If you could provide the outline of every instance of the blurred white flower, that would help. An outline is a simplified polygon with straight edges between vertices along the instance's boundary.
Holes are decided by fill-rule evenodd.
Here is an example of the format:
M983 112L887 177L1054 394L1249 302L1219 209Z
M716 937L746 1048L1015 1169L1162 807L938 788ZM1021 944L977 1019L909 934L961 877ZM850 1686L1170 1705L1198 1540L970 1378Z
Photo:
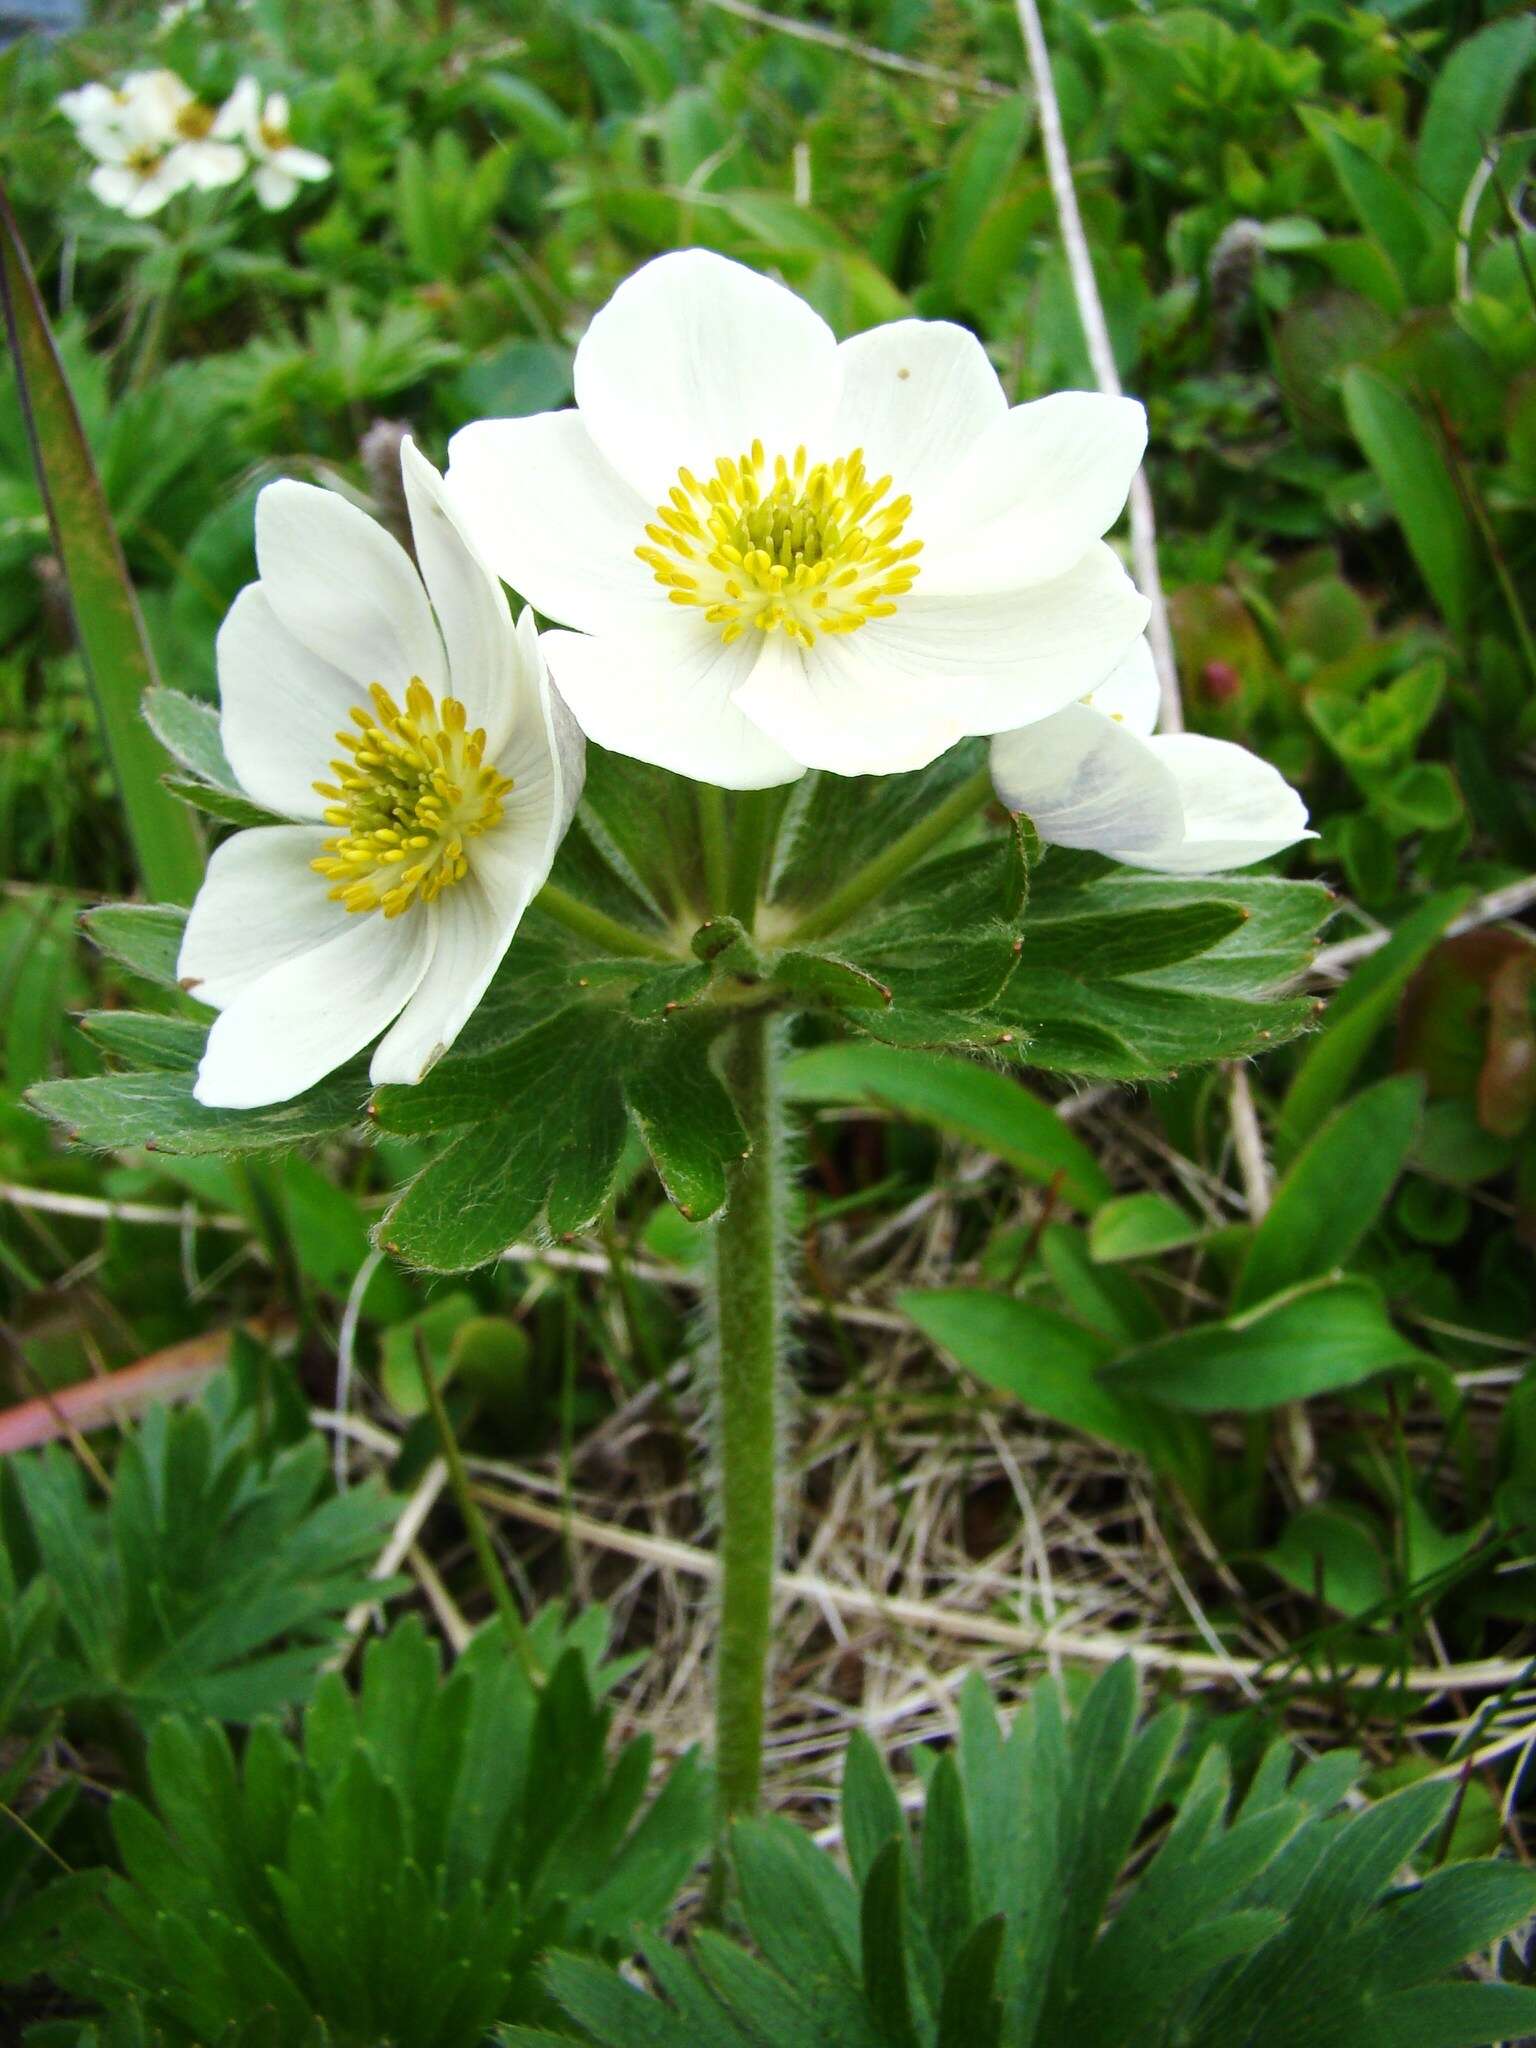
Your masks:
M242 148L214 136L217 113L198 99L175 73L162 69L129 74L116 89L93 83L61 96L57 104L75 128L78 141L99 163L88 184L101 202L138 218L152 214L188 185L208 190L227 185L242 175L246 161Z
M1119 516L1145 444L1145 414L1135 402L1070 392L1012 408L979 341L948 322L900 321L839 344L823 320L792 292L719 255L694 250L658 257L622 284L592 322L575 358L576 410L466 426L450 447L449 490L488 559L539 611L571 628L544 640L558 686L591 739L702 780L743 788L789 782L811 766L848 774L917 769L965 734L992 734L1050 714L1103 681L1143 629L1148 608L1101 537Z
M217 641L224 747L239 781L256 802L292 822L240 831L217 847L188 922L177 971L190 992L219 1010L198 1073L196 1097L210 1106L247 1107L291 1099L380 1037L369 1068L373 1082L416 1082L456 1037L480 1001L531 899L546 879L582 786L583 740L550 686L530 611L513 627L502 586L460 533L435 470L407 439L401 453L419 571L386 530L335 493L289 480L268 485L257 500L256 539L260 580L239 594Z
M238 138L253 159L253 183L261 206L272 212L291 205L302 183L323 180L332 173L329 159L294 144L289 131L289 103L281 92L268 95L263 106L260 87L255 79L246 75L238 83L218 116L217 134Z
M1189 733L1153 736L1160 694L1150 649L1144 637L1110 678L1082 701L1038 722L993 738L991 772L999 796L1011 811L1026 814L1044 841L1099 852L1125 864L1175 875L1200 875L1247 866L1311 836L1303 801L1271 765L1236 744Z
M156 23L156 34L161 35L167 34L186 20L203 12L207 0L168 0L159 10Z

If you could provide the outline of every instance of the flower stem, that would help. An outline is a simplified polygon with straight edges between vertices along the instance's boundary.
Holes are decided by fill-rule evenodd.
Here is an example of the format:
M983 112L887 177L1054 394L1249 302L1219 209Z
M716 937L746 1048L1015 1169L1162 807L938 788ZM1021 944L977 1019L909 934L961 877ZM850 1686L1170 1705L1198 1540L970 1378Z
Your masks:
M724 797L722 790L713 784L701 783L695 787L706 902L710 914L719 914L727 909L729 862Z
M592 941L610 954L674 961L678 956L662 942L636 930L598 910L554 884L547 883L534 899L534 906L573 932Z
M715 1422L720 1522L721 1605L716 1664L717 1861L713 1896L722 1896L724 1838L731 1821L754 1812L760 1791L765 1689L778 1535L778 1378L785 1287L779 1255L786 1164L778 1102L774 1026L765 1015L745 1015L729 1029L725 1042L725 1073L752 1147L730 1170L728 1205L716 1229L714 1285L718 1350Z
M991 791L990 772L984 767L956 787L943 801L808 913L790 934L795 942L823 936L839 927L929 853L986 801Z
M735 797L732 808L726 909L750 932L753 928L763 880L763 873L782 806L782 792L778 789L745 791Z

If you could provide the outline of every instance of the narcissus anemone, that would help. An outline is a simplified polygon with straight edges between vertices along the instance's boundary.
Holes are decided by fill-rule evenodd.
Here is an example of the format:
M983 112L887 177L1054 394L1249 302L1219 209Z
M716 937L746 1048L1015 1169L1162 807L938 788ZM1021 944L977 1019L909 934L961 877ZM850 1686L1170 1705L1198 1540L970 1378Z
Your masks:
M624 283L593 320L575 356L576 409L465 427L450 447L449 492L490 563L546 616L574 630L545 636L554 679L590 738L612 748L730 788L791 781L811 766L849 774L917 769L966 734L993 734L1051 714L1103 681L1144 627L1147 608L1102 537L1119 516L1146 440L1141 406L1091 393L1064 393L1012 408L979 341L947 322L900 321L839 344L821 318L792 292L718 255L696 250L657 258Z
M289 822L240 831L217 848L187 926L178 969L186 987L219 1010L195 1084L198 1099L213 1106L248 1107L292 1098L377 1039L369 1071L373 1082L415 1082L457 1035L482 998L531 898L544 883L580 792L584 743L551 687L530 612L513 627L503 589L463 536L443 497L441 477L407 439L401 457L419 569L386 531L336 493L282 481L261 492L256 517L259 580L239 594L217 642L223 742L232 769L251 799Z

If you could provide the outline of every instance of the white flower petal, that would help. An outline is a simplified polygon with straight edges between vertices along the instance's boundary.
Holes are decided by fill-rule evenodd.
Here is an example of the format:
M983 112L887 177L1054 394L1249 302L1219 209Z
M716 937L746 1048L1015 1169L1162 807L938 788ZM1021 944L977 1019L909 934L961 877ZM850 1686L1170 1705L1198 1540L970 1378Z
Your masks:
M813 767L847 775L901 773L927 765L963 735L963 727L946 711L943 691L918 692L892 676L863 630L852 634L823 636L808 653L781 632L767 634L748 680L735 694L735 705L796 760Z
M447 693L442 647L420 577L402 547L378 524L335 492L283 479L264 488L256 505L256 550L263 586L277 616L302 643L364 686L378 681L398 699L411 679L418 676L435 698Z
M913 525L914 536L924 540L919 587L928 595L995 591L1038 583L1064 574L1117 521L1146 445L1146 416L1139 402L1084 392L1063 392L1017 407L986 433L952 469L944 488Z
M1307 811L1299 795L1270 764L1238 745L1197 734L1157 736L1145 743L1162 771L1170 775L1179 792L1186 823L1182 843L1153 859L1123 855L1134 863L1178 875L1199 875L1243 867L1267 858L1298 840L1317 836L1307 830Z
M991 734L1045 717L1099 686L1120 663L1145 625L1148 608L1109 547L1097 544L1069 573L1040 586L966 598L924 596L921 584L899 602L895 616L868 624L855 635L910 693L923 693L967 734Z
M282 210L292 203L299 190L298 182L284 170L271 163L261 162L254 168L252 181L259 202L266 211L273 212Z
M1045 841L1159 866L1181 846L1186 823L1173 770L1154 755L1151 743L1083 704L1072 704L1048 718L994 738L991 750L992 776L998 794L1010 810L1026 814Z
M129 217L146 218L157 212L172 198L184 189L187 181L183 168L176 163L173 152L159 167L147 176L138 178L138 189L122 208Z
M212 134L222 139L243 139L258 124L260 115L260 88L255 78L248 74L241 77L216 115Z
M219 189L237 180L246 168L245 152L233 143L210 139L180 144L173 153L187 182L201 190Z
M221 1010L277 966L325 943L355 921L328 893L328 883L310 867L328 835L324 827L276 825L233 833L215 849L187 922L176 971L198 1000Z
M461 430L450 440L446 490L471 537L498 574L545 617L584 631L597 632L653 617L666 596L633 550L647 543L644 529L655 513L598 452L579 412L568 410L513 419L480 421Z
M642 632L593 637L563 632L546 633L541 640L557 688L589 739L614 750L729 789L768 787L798 779L804 767L758 728L731 700L746 681L759 651L751 635L728 646L701 622L666 607Z
M1003 421L1009 409L1000 381L981 343L967 329L942 321L902 320L882 326L843 342L837 350L843 373L842 397L824 449L810 453L831 460L862 447L869 477L891 476L893 496L911 495L915 502L911 531L921 537L924 504L940 497L951 471L982 435Z
M543 833L543 871L536 886L542 886L576 808L585 778L585 736L554 684L531 608L525 608L515 628L514 715L509 736L496 757L502 773L512 778L515 788L505 807L509 818L517 811L520 829L538 827Z
M238 995L214 1022L193 1091L200 1102L213 1107L246 1108L284 1101L300 1094L359 1052L394 1019L419 986L430 960L436 933L435 906L416 907L393 920L374 914L346 917L346 929L275 967Z
M228 760L243 788L257 803L293 818L320 820L325 803L312 788L316 780L331 780L330 765L340 752L335 735L349 725L351 708L368 703L360 686L297 640L273 613L265 585L257 583L241 590L220 628L217 643L222 739Z
M719 457L737 457L760 437L769 452L791 454L802 441L813 452L822 448L841 387L837 345L827 324L796 295L746 267L701 249L659 256L626 280L595 316L575 355L574 382L578 406L599 450L652 507L663 501L681 465L707 475Z
M323 180L331 174L331 161L316 152L290 144L277 151L272 160L272 167L289 178L307 182Z
M441 475L406 436L401 447L402 473L418 562L446 649L450 692L465 706L471 728L484 727L488 757L498 754L514 716L513 688L517 655L509 607L501 585L465 535L446 495Z
M100 164L91 172L87 182L91 192L102 204L116 210L127 211L138 197L142 181L135 172L117 164Z
M1144 737L1152 735L1160 709L1160 688L1149 639L1144 634L1109 677L1092 692L1086 700L1093 709L1115 719L1132 732Z
M479 1003L502 958L516 925L507 928L476 870L434 901L435 930L431 960L403 1010L375 1049L370 1065L370 1081L414 1085L452 1044Z

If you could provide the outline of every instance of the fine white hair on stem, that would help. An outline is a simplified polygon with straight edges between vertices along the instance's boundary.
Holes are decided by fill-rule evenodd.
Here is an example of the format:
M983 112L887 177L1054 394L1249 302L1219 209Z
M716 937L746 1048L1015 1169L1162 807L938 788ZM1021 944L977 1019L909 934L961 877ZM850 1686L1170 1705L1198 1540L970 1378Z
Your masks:
M1095 381L1104 395L1119 397L1122 389L1077 198L1047 47L1036 0L1015 0L1036 99L1046 166L1071 282ZM1143 470L1138 469L1130 487L1129 510L1134 579L1151 606L1147 629L1158 674L1161 730L1167 733L1183 731L1182 703L1175 653L1157 559L1156 529L1150 489Z

